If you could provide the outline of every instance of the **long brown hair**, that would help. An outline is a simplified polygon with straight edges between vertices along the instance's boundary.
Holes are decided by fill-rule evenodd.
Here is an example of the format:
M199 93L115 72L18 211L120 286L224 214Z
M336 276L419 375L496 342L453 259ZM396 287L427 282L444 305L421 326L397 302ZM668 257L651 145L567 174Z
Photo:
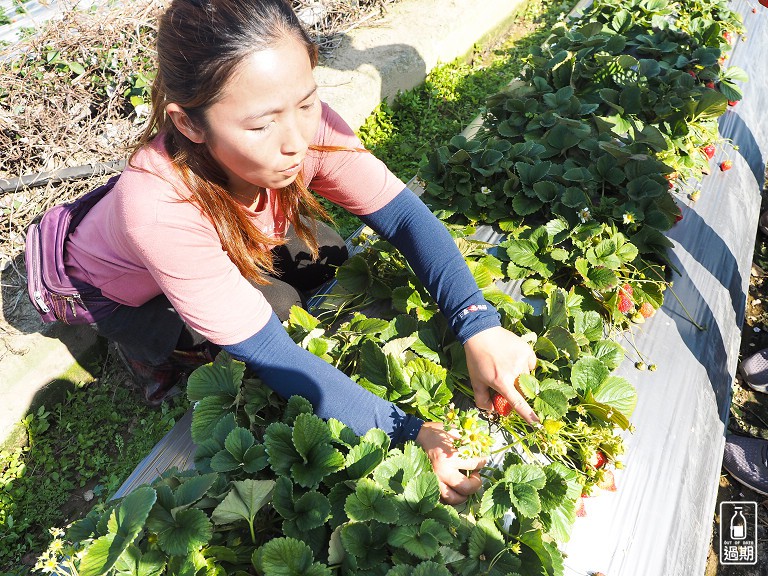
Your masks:
M246 210L227 190L227 176L211 155L206 145L194 143L181 133L166 113L166 105L175 103L182 107L193 123L207 129L204 112L220 98L227 80L242 60L254 52L267 49L287 37L293 37L305 45L313 69L318 61L317 47L309 37L286 0L174 0L161 19L157 39L158 69L152 88L152 111L149 122L132 156L154 138L161 136L176 171L191 192L191 199L212 221L224 249L244 277L261 284L269 283L263 275L275 273L270 245L283 244L284 240L267 235L252 222ZM277 200L281 209L299 237L306 243L313 258L317 258L318 248L313 223L318 219L330 220L330 216L308 189L300 172L294 182L278 191Z

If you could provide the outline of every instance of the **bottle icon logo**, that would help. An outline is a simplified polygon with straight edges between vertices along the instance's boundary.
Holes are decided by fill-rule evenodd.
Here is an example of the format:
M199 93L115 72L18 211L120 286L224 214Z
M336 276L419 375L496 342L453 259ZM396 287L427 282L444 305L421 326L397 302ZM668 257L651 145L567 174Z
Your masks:
M757 522L758 510L756 502L746 501L737 502L729 501L722 501L720 505L719 523L720 541L719 557L721 565L753 565L757 563L758 550L757 541Z
M741 540L745 539L747 535L746 526L746 520L742 513L742 510L740 506L735 506L733 514L730 521L730 535L733 540Z

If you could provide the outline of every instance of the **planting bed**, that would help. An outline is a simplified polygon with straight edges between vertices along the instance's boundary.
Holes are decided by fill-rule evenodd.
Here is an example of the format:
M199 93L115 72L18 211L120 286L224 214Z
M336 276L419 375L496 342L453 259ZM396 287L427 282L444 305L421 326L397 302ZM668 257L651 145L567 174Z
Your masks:
M178 427L166 440L188 455L188 429L197 445L194 472L166 474L154 487L135 487L180 453L165 442L123 487L124 502L74 525L68 537L84 551L81 574L101 574L113 566L175 569L190 574L207 567L212 573L329 574L335 565L341 574L421 575L468 574L700 574L704 572L749 278L753 243L768 150L766 60L749 57L766 51L768 12L752 12L753 3L683 2L677 12L661 1L595 3L585 20L557 29L517 82L491 101L477 132L460 136L433 153L419 175L426 202L446 221L486 297L499 308L505 326L531 341L540 360L535 374L519 381L544 423L533 429L513 415L493 419L488 429L482 414L453 407L468 405L464 354L418 281L391 247L363 231L354 242L362 250L339 269L332 294L316 302L319 319L297 309L286 327L296 342L354 376L364 387L426 418L459 426L462 450L476 454L495 440L513 445L488 472L484 495L457 510L437 503L436 482L422 453L411 446L387 452L388 440L374 430L360 440L338 422L322 423L298 397L286 405L243 374L243 367L223 356L190 376L188 395L197 404L189 428ZM729 159L731 170L716 169Z

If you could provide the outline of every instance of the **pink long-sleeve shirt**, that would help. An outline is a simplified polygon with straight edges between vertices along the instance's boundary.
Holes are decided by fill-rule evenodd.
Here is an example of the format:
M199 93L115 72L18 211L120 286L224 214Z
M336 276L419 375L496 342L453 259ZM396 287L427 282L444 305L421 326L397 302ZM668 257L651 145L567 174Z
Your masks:
M100 289L106 297L129 306L139 306L164 293L182 318L193 328L217 345L240 343L260 330L273 312L260 291L244 278L225 252L211 221L194 204L184 200L190 197L190 192L176 175L160 138L155 138L151 144L137 153L112 190L87 215L68 240L65 262L72 276ZM365 215L377 211L393 199L406 186L370 153L350 151L310 151L303 164L304 180L312 190L355 215ZM362 147L351 128L324 102L321 123L312 144L320 146ZM280 236L285 232L286 220L275 200L279 191L268 190L266 203L251 216L263 232Z

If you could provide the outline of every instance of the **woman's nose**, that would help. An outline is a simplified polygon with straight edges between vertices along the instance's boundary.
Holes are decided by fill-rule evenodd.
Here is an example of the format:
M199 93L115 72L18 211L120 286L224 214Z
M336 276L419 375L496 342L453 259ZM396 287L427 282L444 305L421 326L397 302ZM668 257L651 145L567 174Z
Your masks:
M284 123L281 145L281 152L284 154L294 154L302 152L308 147L308 143L305 138L302 129L301 123L294 117Z

